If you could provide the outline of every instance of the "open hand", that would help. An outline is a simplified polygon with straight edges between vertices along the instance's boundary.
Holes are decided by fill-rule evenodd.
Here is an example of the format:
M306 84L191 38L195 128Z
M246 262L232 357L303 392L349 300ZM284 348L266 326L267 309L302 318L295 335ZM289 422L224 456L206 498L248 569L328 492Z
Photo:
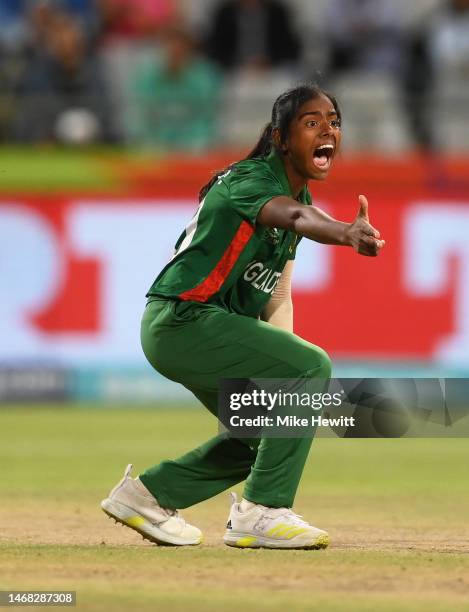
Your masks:
M353 247L356 252L362 255L374 257L378 255L381 249L385 245L385 241L380 239L380 233L369 223L368 208L368 203L367 198L363 195L359 195L359 201L360 207L357 215L354 221L347 229L347 241L349 245Z

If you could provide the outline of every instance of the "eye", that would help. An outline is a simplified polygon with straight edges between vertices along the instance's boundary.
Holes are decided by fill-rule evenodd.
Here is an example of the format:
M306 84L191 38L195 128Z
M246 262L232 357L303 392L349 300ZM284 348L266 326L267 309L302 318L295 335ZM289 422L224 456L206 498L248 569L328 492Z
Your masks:
M319 122L315 120L308 120L305 125L308 127L312 127L310 128L317 127L319 123Z
M335 119L330 122L331 127L338 129L340 129L341 125L341 120L339 119Z

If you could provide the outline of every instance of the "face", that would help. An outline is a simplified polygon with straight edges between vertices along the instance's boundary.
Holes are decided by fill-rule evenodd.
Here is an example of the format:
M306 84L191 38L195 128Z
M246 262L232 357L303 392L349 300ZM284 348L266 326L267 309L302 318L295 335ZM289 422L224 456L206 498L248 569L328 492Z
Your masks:
M341 138L341 130L339 118L331 100L324 95L320 96L303 104L300 108L296 116L291 123L287 140L281 147L285 155L284 159L288 174L296 177L305 181L309 179L323 180L327 177L335 156L339 149Z
M176 71L185 65L192 52L192 45L190 39L183 34L176 33L168 35L165 41L167 56L167 61L170 68L171 69Z

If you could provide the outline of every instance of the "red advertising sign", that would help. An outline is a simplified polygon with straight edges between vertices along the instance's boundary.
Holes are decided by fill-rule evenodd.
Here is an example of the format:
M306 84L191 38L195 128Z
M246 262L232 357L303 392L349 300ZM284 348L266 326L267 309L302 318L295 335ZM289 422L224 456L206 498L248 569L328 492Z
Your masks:
M144 360L139 345L139 323L148 287L170 256L174 242L196 208L194 200L127 198L85 200L23 197L4 199L0 202L0 258L3 270L0 291L0 309L5 331L0 348L1 361L46 359L69 363L136 363ZM469 199L394 195L381 193L370 196L370 219L388 243L378 258L359 257L350 249L320 245L304 240L298 250L295 277L295 331L304 338L323 347L334 357L429 359L465 366L469 361ZM359 204L337 194L317 202L338 218L352 221Z

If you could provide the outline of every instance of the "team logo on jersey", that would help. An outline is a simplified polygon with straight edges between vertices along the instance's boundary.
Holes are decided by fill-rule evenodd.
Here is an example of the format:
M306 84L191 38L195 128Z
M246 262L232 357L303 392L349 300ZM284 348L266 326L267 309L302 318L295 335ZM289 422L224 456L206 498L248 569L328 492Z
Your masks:
M267 228L264 235L266 240L274 245L278 244L280 239L278 229L276 228Z
M262 262L254 261L249 264L246 268L243 276L244 280L250 283L255 288L269 294L273 294L281 275L281 273L265 266Z

